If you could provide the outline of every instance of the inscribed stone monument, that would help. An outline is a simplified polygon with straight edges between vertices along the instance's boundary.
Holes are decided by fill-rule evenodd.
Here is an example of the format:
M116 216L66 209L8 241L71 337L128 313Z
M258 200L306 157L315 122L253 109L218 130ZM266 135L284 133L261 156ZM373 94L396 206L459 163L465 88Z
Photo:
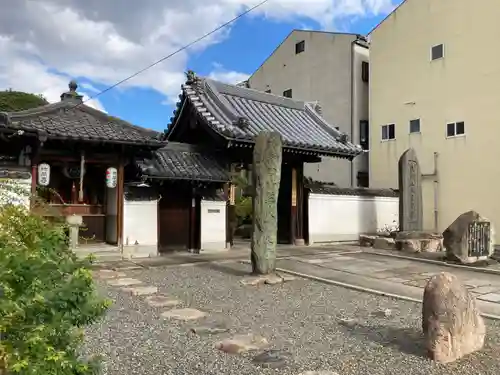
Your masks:
M432 277L427 284L424 291L422 313L422 327L425 338L425 345L430 358L441 363L448 363L483 348L486 331L485 324L476 305L476 300L465 286L452 274L444 272Z
M253 156L253 171L252 175L253 195L252 205L253 209L253 225L251 249L251 260L253 273L260 274L268 274L275 271L276 261L277 229L277 210L278 198L281 176L282 152L282 139L279 133L273 132L261 132L256 138Z
M464 264L469 264L486 260L494 254L494 229L490 221L474 211L469 211L460 215L443 233L443 244L446 250L447 259L457 261Z
M422 231L423 227L422 184L422 176L420 166L415 151L410 148L403 153L399 160L398 166L399 194L399 231Z

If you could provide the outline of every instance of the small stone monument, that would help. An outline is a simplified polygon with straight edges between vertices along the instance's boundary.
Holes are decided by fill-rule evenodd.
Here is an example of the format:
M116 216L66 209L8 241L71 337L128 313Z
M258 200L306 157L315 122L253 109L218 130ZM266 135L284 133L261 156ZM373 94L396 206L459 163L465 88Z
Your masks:
M422 327L425 338L425 344L429 357L437 362L444 363L452 362L483 347L486 333L485 323L476 305L475 299L464 285L452 274L444 272L431 277L424 290L422 313Z
M398 162L399 192L399 231L422 231L423 227L423 214L422 191L422 176L420 166L415 151L410 148L403 153Z
M487 260L494 254L494 230L490 221L474 211L469 211L460 215L443 233L443 244L445 248L447 259L457 261L463 264L469 264Z
M253 211L253 226L251 248L251 256L252 270L254 274L269 274L275 272L276 262L277 228L277 210L278 198L281 176L282 152L282 139L279 133L273 132L261 132L256 138L253 156L253 171L252 175L253 197L252 203Z
M70 247L73 251L74 250L78 247L79 243L79 229L83 224L83 220L82 216L76 215L69 215L67 216L66 217L66 221L69 227L69 239Z

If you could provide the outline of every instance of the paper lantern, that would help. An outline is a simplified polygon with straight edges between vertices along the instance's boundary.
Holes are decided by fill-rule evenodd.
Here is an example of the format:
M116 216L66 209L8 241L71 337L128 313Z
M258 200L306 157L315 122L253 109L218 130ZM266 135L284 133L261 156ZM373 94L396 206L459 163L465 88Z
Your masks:
M42 186L48 186L50 182L50 171L51 173L50 165L46 163L42 163L38 165L38 184Z
M109 167L106 171L106 186L109 188L115 188L117 184L117 169L113 167Z

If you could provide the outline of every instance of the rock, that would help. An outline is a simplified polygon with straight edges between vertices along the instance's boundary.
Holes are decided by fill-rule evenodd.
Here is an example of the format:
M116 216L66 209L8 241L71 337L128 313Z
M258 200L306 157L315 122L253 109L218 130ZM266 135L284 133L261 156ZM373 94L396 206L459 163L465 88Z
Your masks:
M128 286L142 284L142 281L136 279L130 278L118 278L120 279L115 279L108 281L108 284L112 286Z
M395 240L392 238L380 237L376 237L373 244L373 247L377 249L392 250L396 249L395 248Z
M173 309L165 312L161 314L161 316L168 319L172 319L186 321L199 319L204 317L207 315L206 313L196 309L190 308L185 308L181 309Z
M364 234L362 234L359 236L359 240L360 246L365 247L373 247L375 239L377 238L377 236Z
M273 285L279 284L285 282L292 281L296 279L294 276L285 274L270 274L268 275L260 275L242 279L240 282L244 285L248 285L253 286L264 284Z
M125 291L128 292L132 295L137 296L150 295L154 294L158 292L158 288L155 286L134 286L136 287L132 287L124 288Z
M168 298L170 297L159 295L155 295L157 296L150 296L146 298L146 301L150 306L155 307L174 307L181 303L180 302L179 300Z
M390 309L386 309L384 310L380 310L373 313L374 316L387 318L391 316L392 314L392 310Z
M194 327L190 328L190 331L195 334L199 335L214 334L224 333L229 331L229 328L224 325L220 324L215 324L211 326L204 326Z
M454 361L483 347L486 331L485 324L476 305L476 300L463 284L452 274L444 272L431 278L425 288L424 292L422 314L422 326L425 337L425 345L430 358L441 363L446 363Z
M407 231L405 232L398 232L395 239L396 243L396 248L401 251L410 253L433 252L440 252L444 250L443 243L443 236L440 234L430 232L416 231Z
M256 137L253 155L253 171L252 175L253 197L253 228L252 233L251 252L252 272L258 274L268 274L274 272L276 265L277 223L277 212L278 198L281 176L282 152L282 139L280 134L276 132L262 132Z
M218 342L215 346L217 349L225 352L231 354L238 354L249 351L256 350L260 350L266 348L269 344L266 338L258 335L248 334L246 335L237 335L232 338L228 339Z
M443 233L443 244L446 250L446 255L449 260L457 261L463 264L469 264L487 260L494 254L494 229L491 223L485 218L474 211L469 211L459 216Z
M277 368L285 366L288 358L290 354L286 352L282 352L278 350L268 350L258 355L253 358L253 363L261 367L266 368Z

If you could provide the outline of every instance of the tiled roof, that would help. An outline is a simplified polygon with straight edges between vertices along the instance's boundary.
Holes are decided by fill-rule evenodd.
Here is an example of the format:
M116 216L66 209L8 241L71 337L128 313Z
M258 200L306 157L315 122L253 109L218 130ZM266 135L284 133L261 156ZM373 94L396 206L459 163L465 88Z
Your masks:
M362 148L348 141L347 136L337 130L321 117L319 106L242 87L225 84L204 78L192 77L182 87L183 93L180 99L189 101L212 129L228 140L247 142L252 142L260 131L276 131L283 137L284 147L294 149L312 152L322 155L351 158L355 157L362 152ZM168 136L174 129L185 102L179 104Z
M316 194L334 195L349 196L380 197L399 197L398 191L393 189L383 189L361 188L344 188L331 185L311 185L305 187L308 187L311 193Z
M75 101L67 100L32 109L16 112L0 113L0 129L19 130L40 135L46 135L48 139L62 139L84 141L95 141L108 143L129 144L148 145L160 147L165 143L161 141L161 133L134 125L82 104Z
M199 147L187 144L173 142L169 142L166 146L156 151L153 158L149 160L143 160L138 163L143 175L150 178L161 179L188 180L222 182L226 182L230 180L230 176L228 171L219 157L213 152L206 152Z

